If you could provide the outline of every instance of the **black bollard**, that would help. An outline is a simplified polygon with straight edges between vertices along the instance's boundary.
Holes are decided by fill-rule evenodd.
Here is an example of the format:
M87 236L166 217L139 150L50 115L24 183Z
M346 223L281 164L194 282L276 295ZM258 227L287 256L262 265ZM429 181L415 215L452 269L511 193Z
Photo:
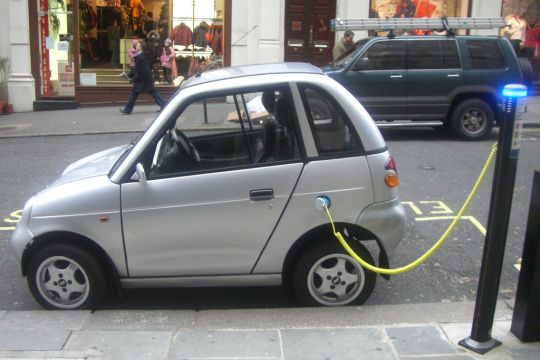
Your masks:
M525 238L521 266L511 327L511 331L521 342L535 342L540 341L540 297L538 296L540 293L540 171L535 171Z
M502 343L491 337L491 333L495 311L499 285L503 262L508 225L512 201L522 127L522 118L525 106L524 98L527 94L527 88L522 85L513 84L504 86L503 94L505 98L503 119L499 125L499 132L498 149L495 166L488 222L478 288L471 333L470 337L459 341L460 345L478 353L483 354Z

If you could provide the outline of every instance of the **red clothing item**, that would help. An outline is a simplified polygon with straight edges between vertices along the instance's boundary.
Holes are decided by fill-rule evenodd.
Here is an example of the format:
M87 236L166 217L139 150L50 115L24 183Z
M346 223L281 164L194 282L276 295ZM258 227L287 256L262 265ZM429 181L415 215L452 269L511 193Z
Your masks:
M187 46L192 44L192 32L190 28L184 23L181 23L173 29L171 33L169 38L173 41L175 45L180 45Z
M540 26L536 25L538 26L536 26L532 28L527 28L525 34L524 47L526 48L530 48L535 49L538 45L540 42Z

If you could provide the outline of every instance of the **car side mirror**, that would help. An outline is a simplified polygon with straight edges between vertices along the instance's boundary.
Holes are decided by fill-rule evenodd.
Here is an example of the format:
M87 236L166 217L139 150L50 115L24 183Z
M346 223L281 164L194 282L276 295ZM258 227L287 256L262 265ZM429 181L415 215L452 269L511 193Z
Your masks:
M352 68L353 71L358 71L368 69L370 64L369 58L365 57L361 57L363 58L359 58L355 63Z
M147 180L144 168L142 164L137 162L135 172L131 178L131 180L137 181L143 185L146 186L147 184Z

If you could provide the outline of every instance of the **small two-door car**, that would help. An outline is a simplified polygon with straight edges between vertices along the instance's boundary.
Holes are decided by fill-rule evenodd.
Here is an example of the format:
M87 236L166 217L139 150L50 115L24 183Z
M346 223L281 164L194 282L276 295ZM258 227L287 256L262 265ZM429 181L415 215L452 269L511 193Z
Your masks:
M397 194L397 168L382 137L368 113L345 88L310 64L284 63L225 68L204 73L185 82L165 108L137 141L89 156L68 166L58 180L26 202L20 222L9 240L33 295L46 309L81 309L96 307L113 284L124 288L147 287L185 287L290 285L304 304L330 306L363 303L375 287L375 274L365 270L344 251L332 234L329 219L317 204L321 196L327 196L336 225L359 255L371 263L375 263L363 243L371 240L378 245L378 264L386 267L404 233L404 212Z

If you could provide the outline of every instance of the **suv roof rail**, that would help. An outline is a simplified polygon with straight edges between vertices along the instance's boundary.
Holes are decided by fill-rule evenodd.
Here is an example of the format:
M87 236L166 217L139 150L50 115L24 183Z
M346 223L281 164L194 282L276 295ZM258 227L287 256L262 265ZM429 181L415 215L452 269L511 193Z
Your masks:
M370 18L348 19L342 19L338 18L330 20L330 26L333 31L352 30L378 30L382 31L409 30L446 30L449 34L453 34L455 29L489 29L500 28L508 26L502 17L489 18L485 17L443 17L439 18Z

